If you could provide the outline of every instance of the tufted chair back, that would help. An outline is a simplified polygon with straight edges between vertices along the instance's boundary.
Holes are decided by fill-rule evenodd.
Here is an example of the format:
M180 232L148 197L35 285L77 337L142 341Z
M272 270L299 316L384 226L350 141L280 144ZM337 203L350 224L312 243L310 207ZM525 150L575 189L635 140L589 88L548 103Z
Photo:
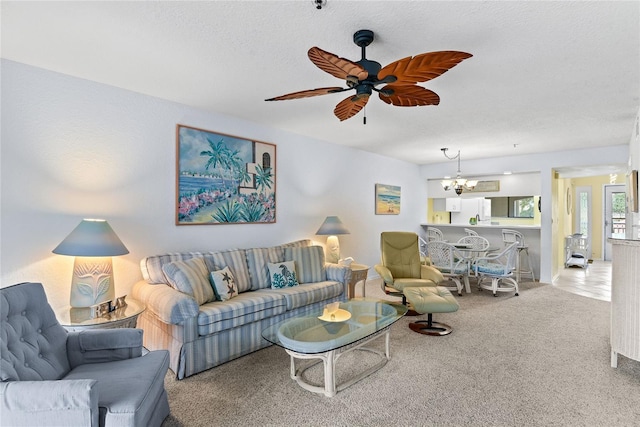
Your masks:
M391 273L394 277L407 278L421 278L421 264L418 238L417 234L410 232L401 232L396 231L392 232L381 232L381 261L384 266L388 268Z
M57 380L63 377L70 369L66 351L67 332L58 322L53 311L48 303L42 284L38 283L24 283L4 288L0 294L0 351L1 355L0 364L0 381L9 381Z

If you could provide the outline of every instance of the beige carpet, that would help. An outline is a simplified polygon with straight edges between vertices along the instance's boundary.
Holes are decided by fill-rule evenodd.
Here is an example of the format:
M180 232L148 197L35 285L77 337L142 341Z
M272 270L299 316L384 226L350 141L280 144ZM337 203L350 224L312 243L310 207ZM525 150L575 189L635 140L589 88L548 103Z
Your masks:
M474 289L472 294L459 297L459 312L437 315L436 319L452 325L454 332L446 337L423 336L410 331L407 325L413 319L405 317L393 326L391 335L392 359L379 371L330 398L303 390L289 378L289 358L283 349L273 346L178 382L170 371L165 382L169 395L171 414L163 426L384 426L388 425L415 426L427 425L480 426L640 426L640 363L620 356L618 369L610 368L609 329L610 303L575 295L546 285L524 283L518 298L509 293L493 297L490 292ZM338 382L370 361L366 352L351 352L338 359ZM376 286L368 283L367 296L383 296Z

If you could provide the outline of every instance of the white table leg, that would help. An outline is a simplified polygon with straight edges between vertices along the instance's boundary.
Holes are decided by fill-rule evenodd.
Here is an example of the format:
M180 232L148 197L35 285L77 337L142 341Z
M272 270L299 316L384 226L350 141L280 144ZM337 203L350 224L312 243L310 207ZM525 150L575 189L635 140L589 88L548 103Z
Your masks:
M390 332L391 331L387 330L385 336L385 355L387 360L390 360Z
M294 357L290 355L290 375L291 379L296 379L296 372L295 363L295 359Z
M324 394L328 397L332 397L336 395L335 372L335 351L330 351L325 355L324 360L324 373L325 389Z

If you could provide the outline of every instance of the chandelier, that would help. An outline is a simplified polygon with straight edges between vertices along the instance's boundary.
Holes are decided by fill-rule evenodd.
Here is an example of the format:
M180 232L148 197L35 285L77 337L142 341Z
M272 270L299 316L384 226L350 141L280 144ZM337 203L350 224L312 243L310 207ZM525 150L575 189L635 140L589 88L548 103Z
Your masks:
M468 180L461 177L460 164L460 152L458 149L457 155L452 157L447 154L448 148L440 148L447 159L453 160L458 159L458 167L456 177L455 179L445 179L440 182L444 190L447 191L453 189L457 195L462 194L463 190L471 190L477 185L478 181L476 180Z

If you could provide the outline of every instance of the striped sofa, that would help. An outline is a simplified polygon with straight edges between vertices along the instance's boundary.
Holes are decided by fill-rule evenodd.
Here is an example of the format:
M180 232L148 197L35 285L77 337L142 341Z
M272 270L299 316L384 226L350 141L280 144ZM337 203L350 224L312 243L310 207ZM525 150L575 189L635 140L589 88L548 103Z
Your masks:
M167 349L170 353L170 367L179 379L184 378L271 345L261 337L262 330L288 317L319 311L328 303L347 300L347 285L352 271L346 267L325 263L322 247L311 245L311 240L301 240L269 248L256 248L209 252L171 253L144 258L140 263L143 279L135 284L132 291L132 297L146 304L146 309L138 319L137 327L144 330L144 346L150 350ZM202 303L202 297L172 287L173 283L167 276L167 266L201 257L210 272L228 267L233 274L238 288L238 295L226 301L211 300ZM293 260L300 285L279 289L272 289L267 264Z

